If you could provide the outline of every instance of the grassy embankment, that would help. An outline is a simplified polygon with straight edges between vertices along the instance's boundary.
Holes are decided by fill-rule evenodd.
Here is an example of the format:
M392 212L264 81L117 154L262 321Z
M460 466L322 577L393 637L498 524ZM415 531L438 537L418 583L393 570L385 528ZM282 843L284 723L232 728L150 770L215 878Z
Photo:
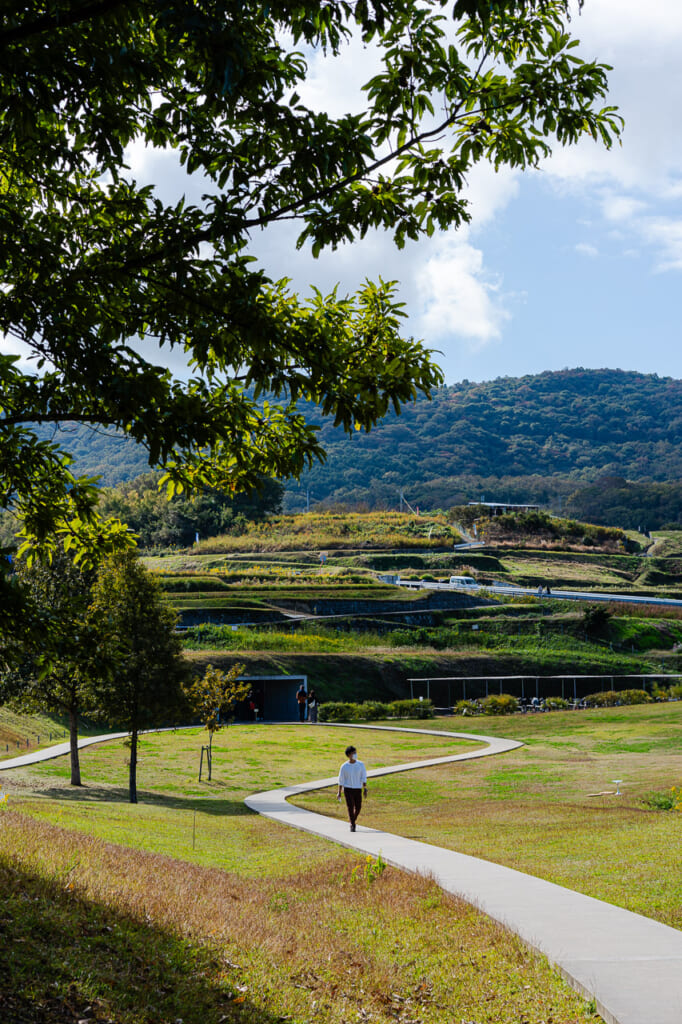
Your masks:
M498 601L496 606L471 611L429 613L432 626L392 629L385 602L425 603L426 592L409 592L375 582L374 575L383 570L441 579L468 568L483 579L503 579L531 586L539 581L604 590L634 590L656 562L667 565L666 578L679 581L677 561L603 552L526 550L516 549L460 555L423 548L407 553L372 550L381 520L376 516L297 516L258 529L309 545L296 552L257 555L178 555L147 560L159 573L169 601L178 609L195 615L220 613L229 623L252 622L259 625L187 637L197 665L210 661L226 667L237 658L246 662L248 673L305 672L323 689L325 698L404 695L407 677L423 675L579 674L636 674L681 668L673 647L680 639L675 610L637 609L642 620L656 615L660 622L645 629L634 625L633 610L620 606L609 609L617 616L603 635L586 636L580 629L580 607L544 601ZM337 610L342 599L362 603L362 612L320 625L320 619ZM332 534L337 547L324 567L315 563L315 549ZM428 539L429 518L402 517L406 530L421 530L419 544ZM315 622L305 626L289 617L316 614ZM368 549L358 553L360 539Z
M12 758L68 740L68 723L66 718L46 713L25 714L16 712L5 706L0 706L0 759ZM78 728L81 736L96 735L106 731L101 724L97 725L82 719Z
M260 524L249 524L246 532L238 536L223 536L201 541L193 549L198 555L237 552L325 551L330 549L366 548L395 549L451 547L463 538L443 514L434 514L426 516L409 515L396 512L352 513L316 513L275 516Z
M207 626L189 630L185 638L189 657L197 667L210 663L225 669L238 660L246 662L249 674L306 673L326 700L405 695L409 678L422 677L525 675L620 675L661 672L661 665L673 672L682 670L682 656L673 648L682 642L682 623L679 610L673 608L665 619L660 608L623 612L623 606L608 606L615 613L604 628L593 635L586 634L582 613L559 602L545 602L541 609L520 605L437 613L438 626L394 626L378 615L374 624L366 619L363 629L353 627L352 621L330 626L318 621L289 626L251 627Z
M273 824L248 812L240 801L253 789L331 773L338 765L345 731L325 728L234 726L217 736L213 783L196 783L196 770L202 734L187 732L144 737L139 770L141 804L125 803L126 750L119 742L83 751L84 787L75 791L66 785L66 767L60 760L11 775L9 810L1 811L0 876L5 894L2 925L12 934L0 980L0 1012L24 1024L63 1024L83 1018L127 1024L247 1022L258 1024L356 1021L446 1024L459 1019L517 1024L521 1021L585 1024L596 1017L541 959L531 955L519 942L469 907L443 894L432 882L379 867L311 836ZM404 734L362 732L357 744L370 764L408 760L453 749L453 741Z

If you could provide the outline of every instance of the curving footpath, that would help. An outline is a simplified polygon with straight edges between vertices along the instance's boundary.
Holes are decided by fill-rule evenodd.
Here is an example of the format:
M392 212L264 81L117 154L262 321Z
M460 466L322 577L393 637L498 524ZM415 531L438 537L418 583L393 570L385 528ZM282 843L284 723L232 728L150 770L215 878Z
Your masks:
M336 785L337 776L253 795L246 799L247 806L265 816L376 857L404 870L431 875L442 888L469 902L519 936L530 947L545 955L577 990L596 1001L597 1010L608 1024L682 1024L682 932L637 914L506 867L360 825L350 834L347 823L295 807L287 802L289 797ZM367 775L374 778L397 772L497 754L519 747L519 743L483 736L416 729L409 732L483 741L488 745L481 750L369 771ZM344 728L391 728L370 726L340 726Z
M245 800L248 807L269 818L385 860L398 868L431 876L444 889L469 902L519 936L530 947L545 955L577 990L596 1001L597 1010L608 1024L682 1024L682 932L618 907L500 865L359 825L355 833L349 833L347 822L297 808L287 802L289 797L336 785L337 776L252 795ZM404 771L503 753L521 746L519 742L478 735L418 729L398 731L480 741L487 746L470 752L372 770L367 773L373 778ZM1 771L68 754L68 743L0 762ZM122 733L80 739L79 748L127 735ZM326 728L399 730L395 727L325 724Z

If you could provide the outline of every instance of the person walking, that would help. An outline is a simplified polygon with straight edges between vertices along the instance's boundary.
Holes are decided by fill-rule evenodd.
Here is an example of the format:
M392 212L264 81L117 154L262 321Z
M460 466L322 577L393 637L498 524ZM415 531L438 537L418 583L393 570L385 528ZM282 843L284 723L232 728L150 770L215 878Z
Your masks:
M317 723L318 719L318 701L313 687L311 689L308 693L307 703L308 707L308 722L313 723Z
M308 695L302 682L296 694L296 699L298 706L299 716L299 720L301 723L305 722L306 714L306 704Z
M367 798L367 773L364 763L358 760L356 748L351 745L346 748L345 753L348 760L342 764L339 772L337 797L340 802L342 791L345 797L350 824L350 832L356 832L356 822L362 806L363 793Z

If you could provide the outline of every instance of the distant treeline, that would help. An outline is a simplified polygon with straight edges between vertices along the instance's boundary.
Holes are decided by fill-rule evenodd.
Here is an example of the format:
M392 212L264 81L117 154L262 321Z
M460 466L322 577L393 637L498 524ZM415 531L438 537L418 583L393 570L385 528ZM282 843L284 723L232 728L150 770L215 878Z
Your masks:
M243 534L249 522L264 520L265 516L281 511L283 486L274 480L263 477L260 490L230 496L211 489L193 499L176 495L170 500L158 487L159 473L150 473L113 488L103 488L98 510L105 517L122 519L140 538L140 545L145 548L190 546L197 538L204 539L224 534Z
M626 529L638 529L645 531L667 527L682 528L682 485L679 481L668 483L646 483L630 482L621 477L604 477L592 484L576 491L568 500L565 507L568 514L580 519L599 524L616 524Z
M141 475L116 487L102 488L98 509L103 518L120 518L139 536L139 545L145 549L191 546L198 536L201 540L227 534L240 535L246 532L250 523L262 521L266 516L281 512L283 486L277 481L263 477L260 489L249 493L229 495L211 489L191 499L178 494L168 501L165 490L159 490L158 483L161 473L157 472ZM13 546L19 525L10 512L0 512L0 546Z
M678 483L682 478L682 380L622 371L575 369L516 378L506 377L483 383L463 382L437 390L431 402L423 398L405 408L399 417L392 413L370 433L359 432L348 438L311 405L302 407L309 420L320 425L320 438L329 455L326 464L313 467L299 482L285 482L284 510L297 511L320 505L375 509L400 507L400 492L413 508L444 509L473 500L531 503L599 523L650 528L682 521ZM54 438L74 455L74 469L79 473L100 474L105 485L117 485L146 471L146 452L113 432L95 432L84 425L61 430ZM608 487L612 505L600 504L601 484L594 483L605 476L634 482L627 494L617 495L618 487Z

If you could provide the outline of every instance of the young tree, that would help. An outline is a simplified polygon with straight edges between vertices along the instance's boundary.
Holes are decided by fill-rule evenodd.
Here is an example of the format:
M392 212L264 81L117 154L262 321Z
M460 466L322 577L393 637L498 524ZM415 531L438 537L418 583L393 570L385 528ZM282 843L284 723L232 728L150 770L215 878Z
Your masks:
M37 440L33 424L72 421L116 426L147 448L150 465L165 466L170 489L239 489L263 474L285 478L325 456L314 429L296 408L298 399L310 400L346 430L369 429L388 411L431 391L443 378L422 343L400 336L401 311L392 282L367 283L353 298L316 292L305 302L254 262L247 247L253 234L286 220L299 223L298 243L317 253L380 228L392 232L397 245L469 219L463 188L467 172L479 160L522 168L539 162L554 141L569 145L587 134L609 147L621 124L612 107L599 107L607 91L606 66L578 58L567 24L568 0L391 0L259 2L252 0L136 0L135 5L81 0L2 0L0 39L0 331L37 361L34 373L10 355L0 354L0 507L12 507L22 516L28 545L55 546L55 526L68 540L101 552L107 530L86 531L97 500L92 480L75 480L57 443ZM296 91L307 75L306 52L316 51L330 62L341 58L351 33L376 50L378 72L365 85L366 109L337 117L306 106ZM125 158L132 145L174 153L187 178L172 200L132 177ZM173 347L186 355L193 375L185 382L161 365ZM258 402L268 392L280 403Z
M88 680L92 665L94 641L86 616L94 573L80 570L67 554L56 555L51 564L37 562L30 566L20 565L17 575L27 597L26 607L30 607L33 626L15 655L12 665L6 663L0 677L0 694L4 700L25 711L52 711L69 718L71 785L81 786L81 778L78 745L79 716L87 707Z
M137 802L137 759L138 737L141 729L171 722L184 706L183 683L187 675L187 666L182 657L182 643L175 630L176 614L162 603L157 583L132 550L111 555L99 569L93 589L88 621L98 638L95 667L90 692L93 713L128 730L130 734L129 796L131 804Z
M199 717L209 734L208 757L208 777L210 782L212 775L212 743L214 734L230 721L235 705L249 694L250 684L238 679L246 667L242 664L235 664L226 674L208 664L203 677L194 677L186 690L189 705Z

